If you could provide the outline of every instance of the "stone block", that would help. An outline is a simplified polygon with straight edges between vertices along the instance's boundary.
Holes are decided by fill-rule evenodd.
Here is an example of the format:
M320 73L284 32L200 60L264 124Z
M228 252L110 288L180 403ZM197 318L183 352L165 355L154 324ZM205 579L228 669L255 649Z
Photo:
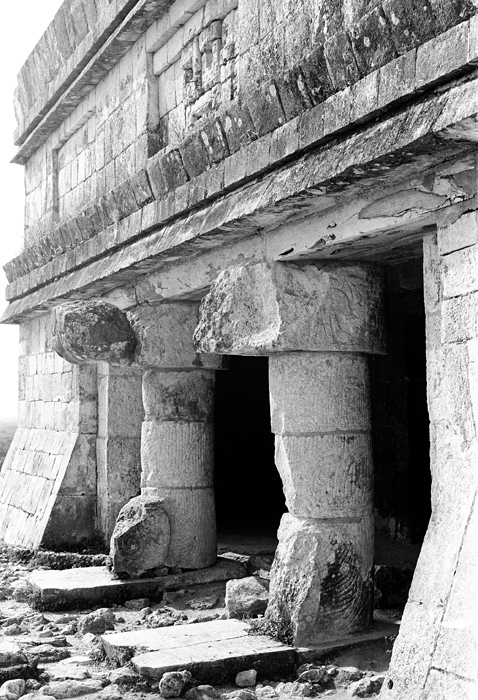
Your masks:
M140 496L130 500L120 511L111 539L110 554L114 571L120 577L137 578L149 570L164 566L170 546L170 524L168 516L164 508L164 501L160 498L152 498L148 496Z
M299 117L299 123L298 127L299 135L299 147L303 148L318 142L322 140L325 132L324 125L324 108L322 104L307 111Z
M189 178L196 177L209 168L211 163L208 150L199 132L188 134L188 136L180 143L179 149L184 167Z
M131 184L138 208L141 208L149 203L153 201L154 197L148 176L147 170L143 169L135 174L131 179Z
M277 82L281 104L285 114L286 121L289 121L311 107L313 104L304 75L300 67L296 67L287 71Z
M360 517L371 513L373 501L373 468L371 438L369 434L359 433L355 435L349 433L342 435L329 435L302 436L276 435L275 463L282 480L288 510L293 516L305 518L321 518Z
M103 301L76 301L63 304L54 308L53 313L53 326L52 330L55 351L62 357L68 361L77 364L91 364L102 360L117 364L131 364L136 343L136 338L124 312L113 305Z
M442 274L443 292L444 298L452 297L469 294L478 290L478 245L453 252L445 256L443 260L441 274Z
M365 75L372 71L376 70L397 56L384 14L380 7L376 7L369 12L361 17L359 21L353 26L351 32L353 49L358 67L362 75Z
M477 694L477 681L474 679L461 678L442 669L431 669L422 696L423 700L448 700L451 698L458 698L461 700L476 700Z
M166 183L167 191L173 190L188 181L189 177L184 167L179 150L175 149L171 149L160 153L158 156L158 163Z
M437 27L442 33L468 19L476 13L476 6L473 0L430 0L431 7L436 19Z
M145 370L143 380L143 397L146 421L187 421L204 422L211 421L214 408L214 373L209 371L169 372L164 372L160 370Z
M307 646L333 640L366 628L371 618L373 595L372 569L373 565L373 521L371 517L363 518L356 522L344 521L330 522L295 518L288 514L283 516L278 533L279 543L271 573L270 598L266 616L278 624L282 632L288 635L294 645Z
M438 248L441 256L452 252L478 244L478 212L474 211L465 214L458 219L453 223L442 227L438 227Z
M227 618L249 618L252 616L262 615L266 609L269 597L268 587L263 581L253 576L240 579L234 579L227 582L225 600Z
M208 154L209 160L212 164L218 163L225 159L229 154L229 150L228 143L224 134L221 122L217 117L212 119L209 119L202 123L200 130L200 135Z
M324 46L317 46L311 53L307 54L301 62L301 67L308 93L313 105L319 104L329 97L334 91L334 88L325 57ZM300 80L298 80L299 87L302 92L302 86Z
M324 45L324 50L326 62L331 80L335 88L339 90L358 81L362 77L358 67L349 37L345 31L339 31L335 35L328 38Z
M161 160L161 156L160 154L148 159L147 170L154 197L158 198L164 195L168 192L168 186L164 175L160 165Z
M313 264L300 265L276 263L261 263L249 266L228 268L220 274L201 303L200 320L195 333L195 346L201 352L232 354L265 354L300 350L329 351L384 352L382 274L376 267L364 265L324 266Z
M368 431L370 427L369 380L367 358L357 354L311 353L302 352L274 354L269 359L269 383L271 414L271 429L275 434L301 435L315 433Z
M476 660L478 656L478 600L475 594L478 577L478 549L476 545L478 538L478 510L475 505L470 516L460 549L457 566L450 582L450 592L446 602L445 612L439 630L438 637L432 661L434 667L442 669L452 674L478 682Z
M384 107L405 96L412 94L415 88L415 75L416 51L414 50L401 56L382 67L379 72L378 89L378 107Z
M113 196L115 200L117 209L119 213L119 218L122 219L128 216L138 209L138 205L136 200L131 182L132 181L126 180L123 183L114 188L113 192Z
M221 119L222 124L228 144L229 150L231 154L239 150L258 137L248 109L246 105L237 102L229 104Z
M435 18L430 3L426 0L412 4L404 0L383 0L382 7L396 49L399 54L403 54L433 38L437 33Z
M137 335L138 343L135 355L135 362L142 366L168 368L212 369L221 368L221 358L196 353L192 341L193 335L198 319L198 307L196 303L179 302L174 304L150 305L140 306L128 313L129 320Z
M428 85L438 79L442 80L446 76L464 67L468 60L468 27L467 23L462 23L421 46L417 49L416 70L416 82L417 88Z
M270 81L250 95L247 105L253 122L256 135L260 137L272 131L285 122L285 115L280 102L279 93L275 82Z
M442 307L441 332L441 341L444 343L460 343L478 337L478 291L463 297L456 297L444 300Z
M212 423L197 422L153 421L145 421L142 428L141 445L142 488L159 487L170 489L198 489L213 486L214 455L213 428Z

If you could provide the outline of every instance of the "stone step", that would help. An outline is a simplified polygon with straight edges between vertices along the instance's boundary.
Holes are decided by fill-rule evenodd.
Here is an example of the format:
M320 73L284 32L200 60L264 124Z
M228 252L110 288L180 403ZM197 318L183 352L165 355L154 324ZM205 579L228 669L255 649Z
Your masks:
M209 622L155 629L104 635L102 639L108 660L124 663L130 659L140 675L158 679L167 671L188 669L195 679L203 682L218 683L233 679L238 672L254 667L263 678L285 675L293 670L296 657L295 649L264 636L248 635L249 624L234 619Z
M63 610L113 604L121 604L130 599L146 597L152 600L159 599L162 591L240 578L247 576L246 568L240 563L218 557L217 564L210 568L151 578L120 580L114 579L106 567L94 567L67 569L62 571L52 570L34 570L29 579L33 592L32 604L45 610Z

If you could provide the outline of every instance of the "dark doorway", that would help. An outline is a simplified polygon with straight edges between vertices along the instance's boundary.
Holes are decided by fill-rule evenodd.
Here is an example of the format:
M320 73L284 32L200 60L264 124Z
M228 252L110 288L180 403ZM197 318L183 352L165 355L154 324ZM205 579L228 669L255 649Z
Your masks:
M431 512L431 483L429 449L429 421L427 405L425 317L423 290L422 259L387 266L387 311L388 355L371 357L371 394L373 451L374 455L376 532L375 561L376 565L375 584L380 593L382 606L396 602L404 605Z
M218 529L219 533L275 536L281 517L286 511L281 481L274 463L274 437L271 432L268 381L268 359L264 357L229 356L227 370L216 373L215 428L215 486Z

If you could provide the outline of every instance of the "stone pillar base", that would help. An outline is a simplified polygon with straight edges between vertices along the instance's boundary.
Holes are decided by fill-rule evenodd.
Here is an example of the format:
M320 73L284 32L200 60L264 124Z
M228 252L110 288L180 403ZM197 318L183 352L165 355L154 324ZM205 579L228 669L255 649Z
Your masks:
M271 575L271 588L274 592L267 611L267 617L277 623L295 645L304 646L316 644L318 639L322 642L332 640L363 629L369 624L372 612L373 594L372 568L373 562L373 520L370 515L358 520L334 520L304 519L285 514L282 518L278 534L279 542Z

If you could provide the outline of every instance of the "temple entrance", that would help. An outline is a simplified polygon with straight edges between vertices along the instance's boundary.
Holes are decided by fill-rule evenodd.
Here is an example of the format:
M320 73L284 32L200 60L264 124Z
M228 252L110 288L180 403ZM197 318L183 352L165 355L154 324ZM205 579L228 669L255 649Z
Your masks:
M217 524L220 537L244 537L250 540L261 538L275 540L280 518L286 511L285 501L280 478L274 462L274 436L271 432L268 379L268 357L255 357L228 356L228 370L216 373L215 412L215 485Z

